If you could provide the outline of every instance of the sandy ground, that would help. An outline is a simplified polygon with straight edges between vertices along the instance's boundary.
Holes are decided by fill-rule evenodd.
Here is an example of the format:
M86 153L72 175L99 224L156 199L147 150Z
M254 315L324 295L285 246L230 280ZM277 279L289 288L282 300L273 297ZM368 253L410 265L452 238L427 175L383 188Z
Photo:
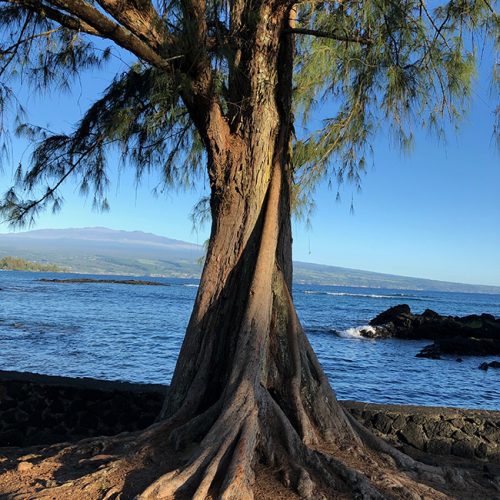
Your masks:
M126 433L113 438L91 438L75 443L64 443L56 445L25 448L0 448L0 498L8 500L28 499L115 500L132 499L165 471L175 469L177 457L171 457L165 452L160 456L150 450L138 451L134 448L138 434ZM399 474L396 479L402 484L399 495L390 494L388 498L422 498L432 500L437 498L478 499L500 499L500 464L464 460L453 457L433 456L413 451L411 455L423 462L434 465L453 467L464 480L454 485L450 484L438 485L428 480L420 496L405 495L406 476ZM272 499L295 499L300 497L286 487L278 480L279 472L257 464L256 469L255 496L257 500ZM383 483L389 476L396 477L389 465L387 471L369 478L383 490ZM368 457L365 464L351 461L350 466L366 473L365 467L374 460L381 460L375 456ZM344 499L353 498L350 494L340 492L323 497ZM349 463L349 456L338 457L338 450L335 456ZM436 493L427 489L428 486L437 488Z

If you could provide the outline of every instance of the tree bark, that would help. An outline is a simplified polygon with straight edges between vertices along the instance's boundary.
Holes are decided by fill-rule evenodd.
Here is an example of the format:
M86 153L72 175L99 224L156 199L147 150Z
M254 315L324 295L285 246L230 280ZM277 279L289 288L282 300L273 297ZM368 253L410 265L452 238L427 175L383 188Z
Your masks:
M143 493L143 498L167 498L179 495L202 499L210 494L218 498L252 498L253 468L257 460L282 471L282 480L308 498L333 486L346 470L340 466L332 467L314 448L328 443L346 447L359 445L360 441L339 404L299 322L292 300L291 206L290 201L292 175L289 151L292 134L292 116L291 105L293 44L291 35L281 34L288 25L288 11L283 11L281 18L269 20L262 32L257 31L255 49L260 55L247 58L249 105L238 124L226 130L214 120L216 130L204 129L202 135L207 146L211 187L212 230L204 268L194 307L162 414L171 444L179 451L198 443L183 469L168 473ZM252 66L256 57L261 57L258 65Z

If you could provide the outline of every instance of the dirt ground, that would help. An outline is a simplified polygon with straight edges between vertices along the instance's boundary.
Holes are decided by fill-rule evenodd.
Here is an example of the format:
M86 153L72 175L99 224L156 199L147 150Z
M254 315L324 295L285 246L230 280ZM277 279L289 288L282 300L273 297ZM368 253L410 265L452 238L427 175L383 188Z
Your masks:
M0 448L0 498L8 500L28 499L115 500L132 499L166 471L174 469L182 458L164 452L160 454L148 450L136 451L137 433L124 434L111 438L91 438L75 443L64 443L55 445L24 448ZM429 477L418 496L406 492L404 474L394 472L387 456L387 473L370 476L369 464L381 460L380 456L367 456L365 461L348 464L364 472L380 490L384 492L384 483L390 475L393 483L395 476L401 485L399 494L383 492L390 498L425 498L431 500L438 498L475 499L500 499L500 464L496 464L414 452L413 457L427 464L450 468L450 478L455 477L449 484L437 484ZM259 500L278 499L286 500L300 498L291 490L286 488L279 479L279 472L258 464L256 465L255 498ZM339 492L334 495L325 495L324 498L353 498L351 494ZM349 454L345 453L342 459L349 462ZM335 450L335 456L339 459L339 450Z

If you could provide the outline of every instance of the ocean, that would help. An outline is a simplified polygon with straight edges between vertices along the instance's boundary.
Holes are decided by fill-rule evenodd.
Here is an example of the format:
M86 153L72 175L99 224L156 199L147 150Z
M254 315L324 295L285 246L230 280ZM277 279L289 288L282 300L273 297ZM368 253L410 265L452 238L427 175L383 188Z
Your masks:
M83 284L39 282L39 278L68 278L76 275L4 271L0 273L0 369L32 372L55 375L166 384L170 381L197 290L197 281L188 279L154 278L171 286L161 287L87 283ZM500 295L397 290L311 285L294 285L293 296L301 322L339 398L379 403L461 407L467 408L500 409L500 370L478 370L479 363L493 361L494 357L462 357L463 362L457 362L455 357L439 360L416 358L415 354L431 341L369 340L359 337L359 328L379 313L396 304L407 303L416 314L428 308L445 315L463 315L486 312L500 317ZM102 279L106 276L77 276Z

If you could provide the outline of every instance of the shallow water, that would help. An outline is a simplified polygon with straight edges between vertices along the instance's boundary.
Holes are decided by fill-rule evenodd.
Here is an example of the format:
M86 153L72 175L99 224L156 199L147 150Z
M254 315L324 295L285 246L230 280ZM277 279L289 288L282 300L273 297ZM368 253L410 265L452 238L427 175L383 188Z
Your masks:
M154 383L169 383L197 290L195 280L157 279L172 286L159 287L85 283L44 283L36 280L43 277L74 277L44 273L0 272L0 369L26 371L65 376L88 376L102 379ZM479 371L478 364L495 358L463 357L461 364L453 358L442 360L415 358L415 354L430 341L368 340L356 337L354 328L364 325L375 315L393 305L407 302L415 313L430 308L442 314L462 315L487 312L500 317L500 295L429 292L305 285L296 285L293 291L298 313L314 348L339 398L384 403L415 404L500 409L500 370Z

